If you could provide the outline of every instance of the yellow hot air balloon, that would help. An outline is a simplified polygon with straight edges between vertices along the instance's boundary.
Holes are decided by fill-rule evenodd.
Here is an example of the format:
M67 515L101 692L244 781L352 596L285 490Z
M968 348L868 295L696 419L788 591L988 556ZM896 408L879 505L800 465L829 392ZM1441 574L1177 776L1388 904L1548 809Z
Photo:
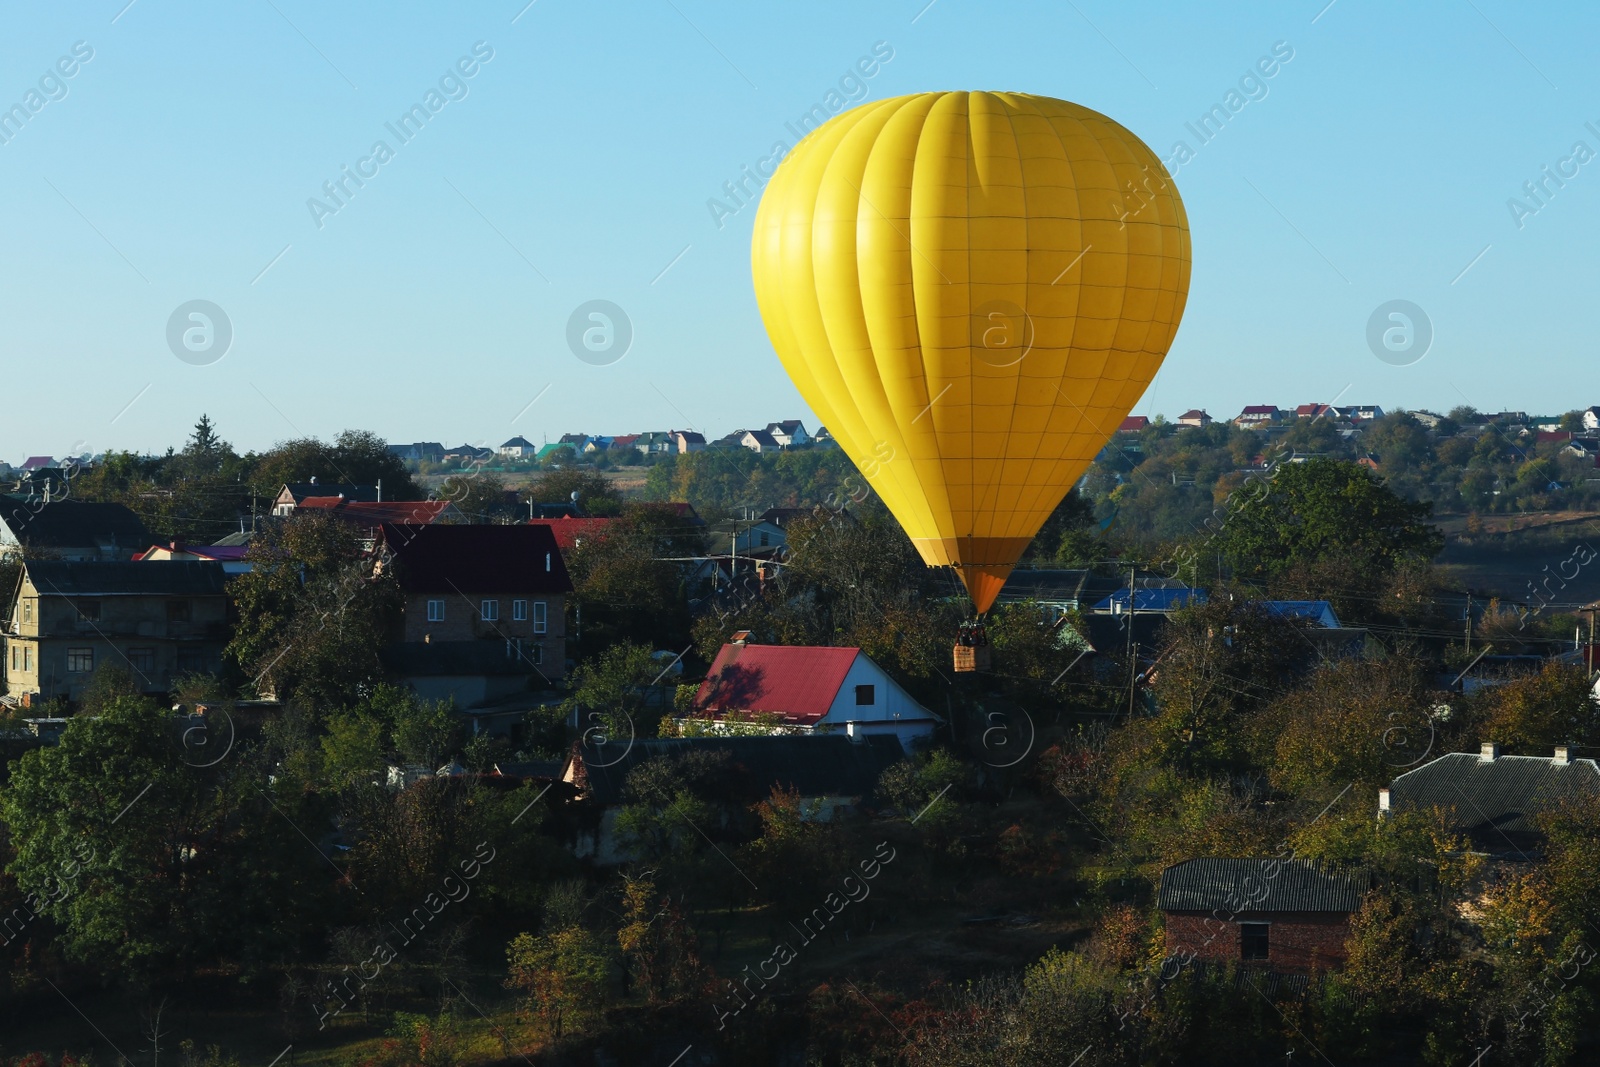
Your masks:
M869 480L929 565L956 567L980 615L988 610L1026 546L1144 392L1172 343L1185 303L1190 274L1190 240L1184 207L1160 159L1126 128L1095 111L1058 99L1016 93L931 91L860 105L814 130L784 160L766 188L755 220L752 254L755 293L771 340L802 396Z

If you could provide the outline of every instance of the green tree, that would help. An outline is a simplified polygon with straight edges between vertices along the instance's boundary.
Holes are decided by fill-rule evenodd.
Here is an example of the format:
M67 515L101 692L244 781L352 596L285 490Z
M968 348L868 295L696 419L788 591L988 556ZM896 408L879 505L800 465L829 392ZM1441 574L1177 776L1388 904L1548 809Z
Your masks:
M247 556L254 568L231 582L229 590L239 621L225 654L251 678L257 691L319 699L325 703L350 704L365 686L380 677L379 650L387 640L399 603L398 591L390 580L373 580L348 527L332 517L315 513L298 513L275 525L253 540Z
M389 451L383 439L368 431L344 430L331 443L312 437L280 442L267 452L256 457L251 479L258 497L272 499L284 483L307 482L314 478L323 483L374 485L381 481L384 500L418 500L422 497L403 461Z
M619 515L622 510L622 499L613 482L595 471L580 469L546 470L529 483L523 498L537 504L569 504L576 492L578 506L585 515L604 517Z
M1367 470L1353 463L1315 459L1281 466L1267 485L1252 501L1231 511L1218 539L1221 549L1240 575L1259 578L1279 574L1295 564L1333 556L1390 573L1406 562L1432 560L1444 543L1438 530L1427 523L1432 505L1402 501Z
M670 1002L705 991L709 976L700 961L695 935L680 907L668 896L659 893L652 877L647 873L636 876L624 876L622 888L622 918L618 933L618 943L625 961L651 1004Z
M204 768L190 765L176 719L152 701L124 696L107 703L96 717L73 717L57 746L31 751L15 762L0 808L15 853L7 869L38 912L57 923L61 947L70 958L139 985L186 973L204 961L229 957L255 974L266 960L292 950L313 915L326 906L326 876L317 871L303 840L263 798L248 752L236 752Z
M507 986L524 994L524 1010L536 1016L554 1038L559 1039L567 1032L581 1029L598 1014L604 1003L609 960L597 936L580 926L572 926L540 935L521 933L508 945L509 976Z
M1550 661L1537 671L1514 678L1504 685L1486 688L1476 695L1470 706L1482 737L1527 755L1546 755L1554 744L1586 746L1600 742L1600 706L1593 698L1588 672L1581 667Z
M630 504L600 537L587 537L565 557L575 590L568 604L574 615L568 630L576 635L579 658L587 658L618 642L642 643L654 648L683 648L688 642L689 621L688 594L683 577L684 559L704 553L700 528L688 525L673 507L659 504Z
M656 736L658 723L669 706L673 682L661 685L666 664L657 660L647 646L626 642L611 646L594 659L582 663L574 671L570 680L570 694L562 707L563 714L579 722L586 735L600 734L620 740Z

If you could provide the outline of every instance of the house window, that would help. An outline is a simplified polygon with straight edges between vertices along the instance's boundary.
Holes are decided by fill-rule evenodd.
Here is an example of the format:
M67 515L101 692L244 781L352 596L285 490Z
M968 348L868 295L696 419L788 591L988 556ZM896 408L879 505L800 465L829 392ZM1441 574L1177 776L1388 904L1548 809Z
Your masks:
M206 653L198 651L179 651L176 662L176 669L178 674L209 673L212 667L211 659Z
M1240 923L1242 938L1241 936L1242 960L1267 960L1269 956L1269 923L1250 923Z
M527 601L522 599L512 600L512 619L515 621L527 621Z
M23 664L22 668L24 672L31 672L32 668L31 657L31 646L23 646Z
M101 614L101 605L99 600L82 600L77 602L78 617L81 621L96 622L100 620Z
M69 673L88 673L93 671L94 665L94 654L92 648L75 648L69 647L66 656L66 668Z
M147 674L155 670L155 654L153 648L133 648L128 650L127 655L130 667L141 674Z
M442 622L445 618L445 601L442 599L431 599L427 601L427 620L430 622Z
M482 621L491 622L498 621L499 617L499 605L498 600L490 599L483 599L480 605L480 616Z
M172 622L189 622L191 617L191 606L188 600L168 600L166 607L167 621Z
M534 601L533 606L533 631L537 634L543 634L547 632L547 604L543 601Z
M10 669L15 672L18 668L18 646L12 644L10 651Z
M860 706L871 706L875 704L875 684L860 684L855 687L855 705Z
M760 535L760 547L769 547L769 534L763 531Z
M542 665L544 661L544 654L543 645L539 643L535 643L531 645L532 661L535 666Z
M33 600L23 600L23 622L31 622L33 618Z

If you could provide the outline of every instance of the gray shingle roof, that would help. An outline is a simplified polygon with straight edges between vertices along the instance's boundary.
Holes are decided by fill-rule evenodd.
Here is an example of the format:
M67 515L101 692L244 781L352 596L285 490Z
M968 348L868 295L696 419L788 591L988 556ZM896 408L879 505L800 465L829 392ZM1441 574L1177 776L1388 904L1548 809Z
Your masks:
M1592 759L1576 759L1559 766L1549 757L1502 755L1488 762L1475 753L1449 753L1395 779L1390 786L1390 810L1443 808L1455 812L1458 827L1476 833L1537 834L1534 816L1557 806L1562 798L1600 794L1600 766Z
M1157 905L1164 911L1220 911L1225 914L1279 912L1329 912L1348 913L1357 910L1370 881L1366 872L1341 871L1299 860L1283 861L1272 858L1235 859L1205 858L1179 863L1162 871Z
M101 545L126 549L131 553L148 548L152 541L152 536L137 515L124 505L63 499L47 503L0 496L0 518L22 544L30 548L51 547L83 547Z
M214 561L121 561L91 562L38 560L27 562L26 573L42 595L89 596L127 595L161 595L192 596L223 595L225 576L222 564Z

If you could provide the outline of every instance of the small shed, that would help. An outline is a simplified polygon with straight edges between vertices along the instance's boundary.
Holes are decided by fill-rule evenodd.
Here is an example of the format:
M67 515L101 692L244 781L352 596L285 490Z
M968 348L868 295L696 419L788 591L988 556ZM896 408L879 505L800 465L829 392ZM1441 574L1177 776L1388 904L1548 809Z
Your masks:
M1168 956L1207 961L1238 961L1263 965L1274 971L1297 974L1340 968L1346 959L1351 915L1358 910L1370 884L1370 875L1360 871L1343 871L1304 861L1270 858L1205 858L1186 861L1163 869L1157 903L1164 916Z

